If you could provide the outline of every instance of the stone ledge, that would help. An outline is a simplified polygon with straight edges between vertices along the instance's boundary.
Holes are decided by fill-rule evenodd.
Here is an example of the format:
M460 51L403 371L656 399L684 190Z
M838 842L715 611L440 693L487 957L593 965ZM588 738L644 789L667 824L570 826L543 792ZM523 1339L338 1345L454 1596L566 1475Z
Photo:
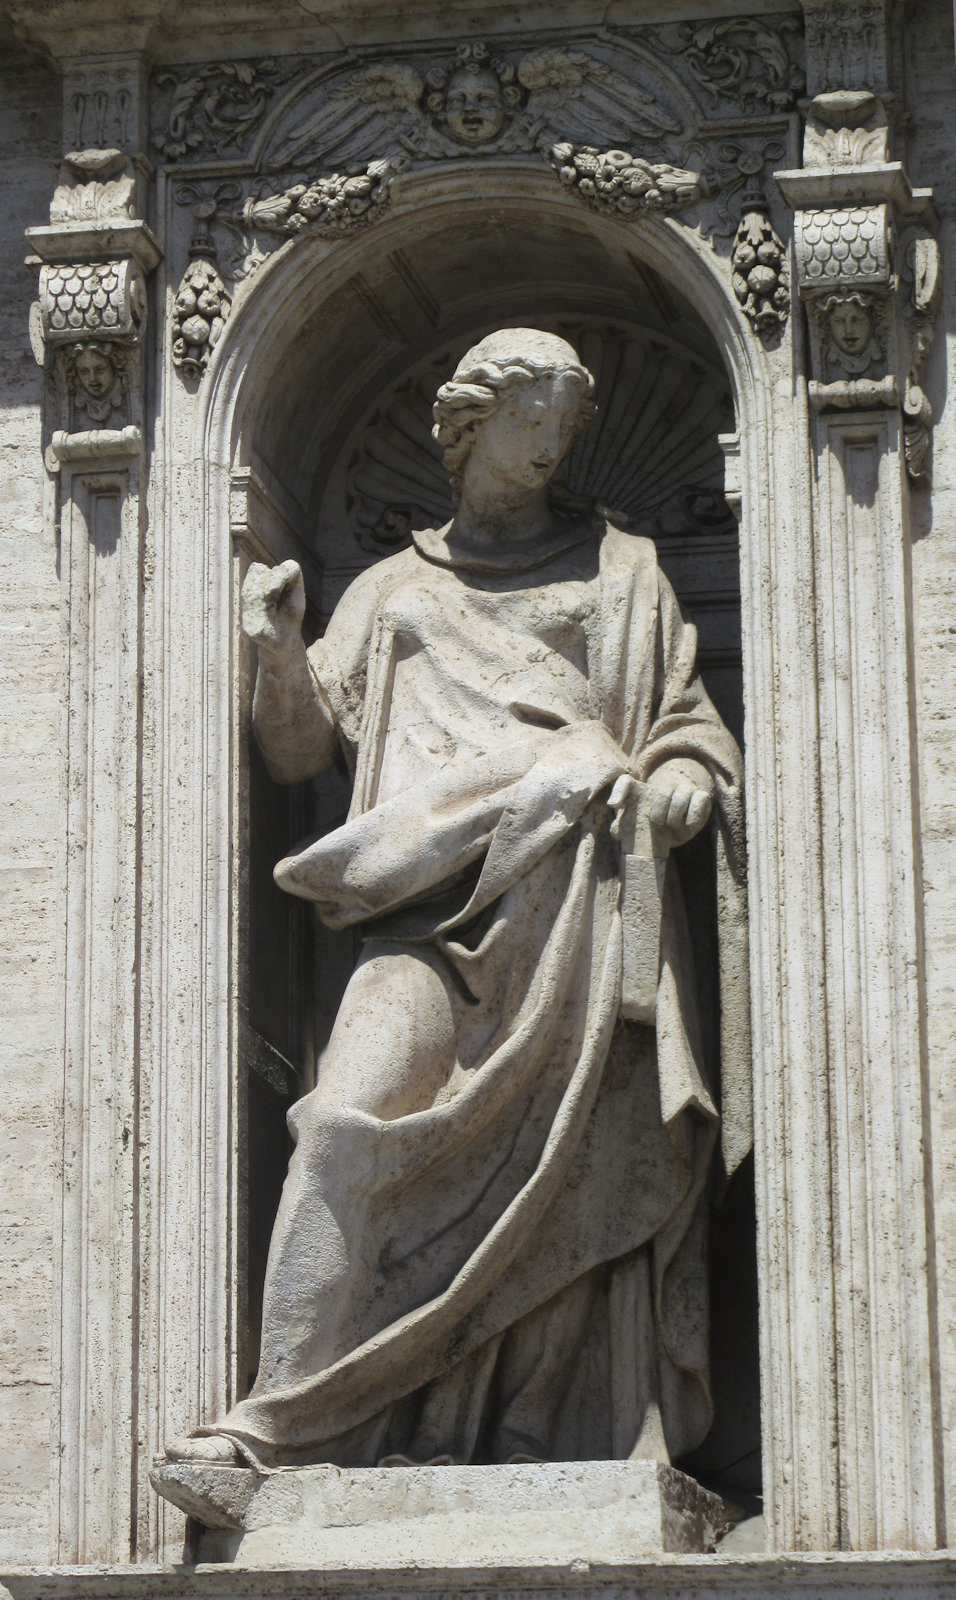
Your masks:
M675 1468L652 1461L589 1461L585 1462L347 1468L324 1465L258 1474L247 1468L177 1462L159 1462L150 1477L157 1491L214 1532L205 1534L198 1552L206 1558L233 1560L241 1566L330 1564L424 1564L456 1570L463 1565L542 1560L564 1562L635 1559L645 1554L712 1551L720 1537L739 1520L741 1512Z
M176 1566L35 1566L0 1570L0 1597L15 1600L310 1600L362 1596L460 1600L467 1596L508 1596L510 1600L536 1600L551 1592L570 1600L639 1600L651 1594L678 1600L818 1600L847 1595L856 1600L951 1600L956 1586L955 1553L880 1552L857 1554L813 1554L766 1557L664 1556L652 1560L563 1564L544 1561L501 1564L490 1563L458 1568L407 1565L244 1568L220 1565Z

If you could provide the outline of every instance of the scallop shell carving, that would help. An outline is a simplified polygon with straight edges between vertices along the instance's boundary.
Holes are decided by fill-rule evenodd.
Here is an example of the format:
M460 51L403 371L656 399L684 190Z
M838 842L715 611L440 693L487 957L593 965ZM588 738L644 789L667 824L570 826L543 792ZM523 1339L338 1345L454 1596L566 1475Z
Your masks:
M617 523L630 528L655 522L668 506L722 502L723 460L716 434L733 426L733 413L724 372L660 334L625 325L559 322L552 329L571 341L596 379L598 419L572 448L565 473L568 490L605 508ZM366 422L350 460L346 477L346 507L359 546L380 555L406 544L412 527L441 526L453 514L448 481L431 434L431 405L438 387L454 368L459 350L440 351L412 376L401 379Z

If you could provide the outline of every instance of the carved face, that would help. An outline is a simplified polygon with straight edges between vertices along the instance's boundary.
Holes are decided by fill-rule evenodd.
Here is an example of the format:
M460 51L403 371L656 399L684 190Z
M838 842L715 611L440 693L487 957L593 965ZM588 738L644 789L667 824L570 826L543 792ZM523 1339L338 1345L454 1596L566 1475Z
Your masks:
M449 130L456 139L470 145L477 145L493 139L501 131L505 118L505 107L500 83L494 72L488 69L473 71L462 68L452 74L446 90L444 104L446 122Z
M505 492L510 488L526 491L545 487L569 449L577 433L581 415L581 387L570 374L560 372L508 390L500 407L475 426L475 437L466 467L466 478L482 478Z
M106 397L113 387L115 376L113 365L106 356L99 352L91 350L80 350L75 359L75 370L78 381L86 392L92 397L98 399Z
M832 338L839 349L848 355L855 356L863 354L870 342L872 335L872 318L868 310L853 301L845 301L834 306L829 313L829 326Z

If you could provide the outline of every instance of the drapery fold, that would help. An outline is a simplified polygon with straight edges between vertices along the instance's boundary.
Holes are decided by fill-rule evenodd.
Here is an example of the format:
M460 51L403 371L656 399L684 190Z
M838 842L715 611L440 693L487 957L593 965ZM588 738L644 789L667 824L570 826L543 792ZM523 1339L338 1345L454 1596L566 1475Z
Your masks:
M673 1459L698 1443L708 1421L705 1296L695 1233L718 1121L697 1038L695 977L676 873L666 874L657 1031L620 1023L621 919L617 848L608 831L607 793L623 772L642 780L667 762L694 762L713 778L720 929L724 1131L727 1160L739 1161L746 1139L747 992L739 752L696 676L696 631L684 621L650 544L608 528L597 552L566 551L530 579L500 578L498 605L516 607L533 647L496 677L486 665L496 583L430 564L413 550L380 565L311 657L356 768L353 804L345 825L278 864L281 887L313 901L330 927L361 924L367 941L314 1092L292 1114L298 1137L269 1261L260 1374L252 1394L215 1426L262 1466L320 1459L369 1464L411 1443L459 1460L500 1453L511 1434L494 1413L502 1372L525 1374L504 1410L544 1455L575 1433L567 1419L543 1418L526 1350L545 1309L582 1368L606 1318L613 1349L630 1348L610 1307L637 1304L619 1285L647 1282L657 1350L632 1448L650 1449L652 1411L663 1419L663 1447ZM366 994L380 1007L382 1060L403 1049L399 988L437 1006L443 1022L416 1045L418 1070L442 1086L430 1101L389 1117L328 1097L322 1079L360 1047L367 1066ZM389 744L407 729L437 759L403 786ZM621 1447L597 1422L578 1425L577 1453L607 1454ZM426 722L432 675L448 688L438 737ZM488 750L473 730L481 714L488 720ZM561 637L548 610L566 608Z

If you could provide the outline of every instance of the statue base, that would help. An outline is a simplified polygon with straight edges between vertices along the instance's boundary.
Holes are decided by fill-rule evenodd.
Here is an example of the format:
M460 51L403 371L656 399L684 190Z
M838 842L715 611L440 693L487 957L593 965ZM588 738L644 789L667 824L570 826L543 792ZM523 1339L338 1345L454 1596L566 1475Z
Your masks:
M653 1461L598 1461L545 1464L387 1467L342 1469L329 1465L279 1470L264 1476L244 1468L161 1461L150 1477L155 1489L205 1527L197 1554L202 1561L232 1561L237 1564L334 1567L499 1565L503 1563L620 1561L647 1555L707 1553L740 1518L741 1512L676 1469Z

